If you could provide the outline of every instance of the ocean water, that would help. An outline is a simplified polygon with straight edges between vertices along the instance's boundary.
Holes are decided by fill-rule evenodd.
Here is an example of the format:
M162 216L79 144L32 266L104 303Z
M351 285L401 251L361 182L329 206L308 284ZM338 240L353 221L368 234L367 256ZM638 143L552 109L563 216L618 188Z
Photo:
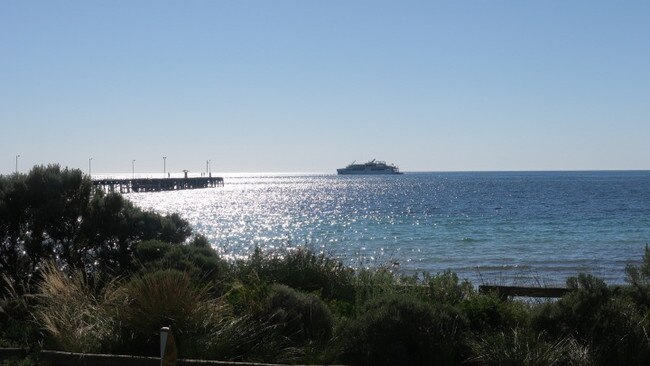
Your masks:
M177 212L191 223L196 231L206 236L220 253L230 259L248 256L257 246L266 251L280 253L302 246L333 256L351 266L364 267L385 265L407 274L452 270L476 283L531 284L555 285L564 283L567 277L584 271L602 277L609 283L623 283L625 264L640 262L646 244L650 242L650 171L609 171L605 172L487 172L465 173L408 173L397 176L360 176L261 174L225 176L225 187L197 190L126 194L139 207L162 213Z

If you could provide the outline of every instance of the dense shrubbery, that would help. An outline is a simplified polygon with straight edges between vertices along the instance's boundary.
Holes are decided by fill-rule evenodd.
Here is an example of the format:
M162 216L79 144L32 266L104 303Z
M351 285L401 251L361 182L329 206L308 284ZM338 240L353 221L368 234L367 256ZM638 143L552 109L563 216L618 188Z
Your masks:
M553 338L573 336L582 344L589 346L593 357L599 364L614 365L650 364L650 312L641 303L637 303L620 288L610 288L601 280L589 275L581 275L567 280L567 286L574 290L554 303L546 304L536 309L532 316L532 329L547 332ZM645 266L649 259L646 252Z
M366 304L359 315L342 326L340 334L340 357L343 362L358 365L447 365L460 364L466 355L463 334L466 327L466 321L457 309L447 304L430 304L414 297L394 296L384 296Z
M572 291L559 300L536 305L477 293L472 285L450 272L435 275L399 276L387 268L353 270L330 258L299 248L282 255L264 255L258 250L246 261L226 263L201 236L193 237L189 224L176 215L162 216L135 208L121 196L92 191L90 182L80 172L52 166L35 168L28 174L0 178L0 346L49 347L71 351L157 355L159 327L171 325L182 357L245 361L301 363L339 363L371 365L650 365L650 252L647 248L641 265L626 268L629 286L610 287L594 276L579 275L566 281Z
M316 295L301 293L289 287L282 285L273 285L272 291L266 299L260 315L263 320L277 327L277 332L282 336L298 344L309 342L325 343L332 337L333 318L329 309Z
M196 283L208 283L212 286L211 290L219 294L223 291L224 286L231 275L231 270L228 264L218 256L215 250L206 244L205 238L199 236L185 245L179 245L157 240L150 240L137 244L134 253L134 260L141 266L139 271L144 273L158 270L173 269L185 272L190 275Z
M504 301L494 294L476 294L459 303L459 308L468 320L470 329L475 332L487 332L506 331L520 327L525 326L528 320L528 309L524 303L511 301Z
M279 283L305 292L317 292L325 299L334 299L352 301L355 295L353 273L352 269L335 260L329 258L322 254L318 255L301 248L296 248L296 250L286 255L270 255L264 256L258 248L248 261L239 264L239 277L247 277L247 274L254 273L270 282Z
M14 285L25 281L32 285L32 279L46 261L55 261L57 266L72 270L80 270L91 276L98 274L107 275L122 275L136 269L132 254L139 242L154 239L170 243L184 243L192 233L189 224L177 215L163 216L136 208L119 194L105 194L101 191L92 189L92 182L78 170L61 169L58 165L35 166L28 175L0 176L0 272L6 275Z

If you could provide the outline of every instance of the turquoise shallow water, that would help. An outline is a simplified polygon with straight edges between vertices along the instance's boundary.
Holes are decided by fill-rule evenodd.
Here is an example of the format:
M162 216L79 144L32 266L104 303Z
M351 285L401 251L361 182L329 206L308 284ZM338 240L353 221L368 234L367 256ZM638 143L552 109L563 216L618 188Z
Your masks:
M566 277L582 272L594 273L612 283L624 282L624 265L640 261L646 243L650 243L650 171L627 172L490 172L468 173L409 173L398 176L269 175L226 176L224 188L186 191L127 194L128 198L141 207L163 213L177 212L190 221L197 231L205 235L223 255L233 258L248 255L257 245L266 251L283 251L301 244L336 257L353 266L394 265L394 269L408 273L423 271L435 272L450 269L476 282L562 284Z

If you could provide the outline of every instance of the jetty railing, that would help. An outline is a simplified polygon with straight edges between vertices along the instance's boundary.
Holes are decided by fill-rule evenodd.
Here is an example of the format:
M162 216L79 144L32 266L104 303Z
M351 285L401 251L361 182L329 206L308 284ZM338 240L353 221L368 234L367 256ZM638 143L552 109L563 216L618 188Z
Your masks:
M177 190L209 188L219 187L224 185L224 179L221 177L184 177L182 178L140 178L130 179L126 178L106 179L97 179L93 180L93 187L112 193L117 192L123 193L140 192L151 192Z

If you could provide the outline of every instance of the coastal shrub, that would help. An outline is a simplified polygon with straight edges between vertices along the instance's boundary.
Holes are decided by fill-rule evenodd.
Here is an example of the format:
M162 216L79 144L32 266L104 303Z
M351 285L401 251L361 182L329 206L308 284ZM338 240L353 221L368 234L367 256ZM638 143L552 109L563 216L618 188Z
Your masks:
M447 271L433 275L425 273L422 282L428 288L429 294L429 298L434 301L455 305L468 298L475 292L471 283L466 280L461 281L455 273L448 270Z
M391 267L367 268L358 269L355 275L355 311L362 311L365 305L375 300L393 296L403 296L416 298L422 301L437 304L457 305L463 299L467 298L474 291L470 283L466 281L461 282L453 272L445 272L433 275L423 272L422 276L416 275L409 276L396 274ZM351 314L342 314L348 316Z
M83 259L83 246L75 243L82 226L81 217L91 192L91 182L84 178L80 171L62 169L57 165L35 166L28 175L15 174L10 176L0 176L0 273L5 274L15 283L32 278L40 264L48 259L55 258L67 264L76 265Z
M525 325L528 321L528 310L525 304L521 302L509 300L502 300L495 294L474 294L461 302L458 306L469 322L469 326L472 331L479 333L488 332L501 331Z
M74 271L68 276L51 262L44 266L42 280L39 285L37 294L38 304L35 311L36 321L50 336L51 346L61 350L73 352L98 352L105 351L109 345L118 341L118 323L111 310L123 306L124 302L123 294L113 282L100 289L94 288L89 283L82 272Z
M136 261L142 266L145 271L150 271L166 269L175 269L189 274L195 282L211 282L215 291L220 294L225 282L230 279L230 272L229 265L219 257L218 253L201 237L197 237L192 241L186 244L180 244L168 243L157 240L151 240L140 243L136 246L134 256Z
M136 246L134 255L134 259L140 264L144 266L161 261L165 256L172 246L170 243L163 242L158 240L148 240L140 243Z
M556 302L545 304L534 311L532 319L533 328L539 331L545 331L556 337L574 335L581 343L590 345L596 363L604 365L637 365L650 363L650 338L648 338L648 312L640 312L635 303L625 296L619 291L608 288L603 281L590 275L581 274L577 277L573 277L567 280L567 286L573 290Z
M317 254L305 248L298 248L281 255L263 255L257 247L248 261L240 264L240 276L253 271L257 273L259 277L273 283L283 284L296 289L307 292L319 292L324 299L341 299L350 301L354 299L355 290L353 285L354 271L350 268L345 266L339 261L327 257L323 254Z
M625 301L615 300L612 304L593 312L594 315L587 324L578 324L574 321L569 319L571 312L566 309L555 304L545 304L533 317L533 329L544 329L539 323L543 323L551 331L556 332L560 329L564 329L564 333L556 333L554 337L559 338L574 335L577 341L589 347L592 360L598 365L645 365L650 364L650 338L648 338L648 329L650 329L649 314L639 315L629 302Z
M471 344L472 356L468 361L469 364L485 366L587 366L592 364L588 347L583 346L570 337L566 337L549 341L541 334L536 334L527 329L515 328L510 331L493 333L479 338Z
M555 336L561 336L567 334L575 334L582 339L587 340L593 335L598 321L602 320L602 311L611 300L611 291L601 279L588 274L580 274L579 276L567 279L567 287L572 290L555 303L546 303L537 308L533 315L532 324L539 331L546 331Z
M266 299L271 291L271 284L259 277L257 273L255 271L242 274L241 271L227 287L227 290L222 297L229 305L232 309L233 313L239 316L245 315L256 314L260 313L264 307Z
M133 257L133 252L139 243L149 240L158 240L171 243L183 243L188 239L191 233L191 229L188 223L175 214L164 216L151 212L144 211L136 207L122 196L114 193L105 194L101 191L97 191L90 202L83 232L85 238L92 239L92 251L95 262L96 271L109 274L114 276L127 274L136 269Z
M626 281L631 285L626 289L628 296L630 296L640 309L645 310L650 309L650 248L646 245L642 261L638 266L630 264L626 266Z
M608 306L603 309L600 317L601 321L594 329L593 343L595 347L595 354L601 364L606 365L650 365L650 312L639 313L634 303L628 299L616 296Z
M460 313L451 306L443 304L430 305L415 297L391 295L371 301L358 316L342 324L337 333L339 358L341 362L358 365L460 365L466 354L466 345L462 334L466 328L465 321Z
M392 296L404 295L413 296L413 291L414 287L409 284L408 286L399 286L398 279L392 271L384 267L370 269L362 268L357 271L354 283L356 288L355 295L355 310L358 312L363 311L364 307L370 302L380 299ZM419 298L422 292L415 288Z
M328 309L319 298L311 294L303 294L283 285L271 285L261 279L253 272L243 281L235 280L226 294L221 298L225 300L224 309L228 309L213 323L210 334L205 338L206 357L222 360L286 363L320 362L325 343L331 335L333 321Z
M270 324L274 325L277 331L280 335L289 339L293 342L298 344L313 341L322 343L330 339L332 335L333 319L330 311L326 305L316 296L312 294L305 294L283 285L274 285L270 294L265 301L265 305L261 313L261 317Z

